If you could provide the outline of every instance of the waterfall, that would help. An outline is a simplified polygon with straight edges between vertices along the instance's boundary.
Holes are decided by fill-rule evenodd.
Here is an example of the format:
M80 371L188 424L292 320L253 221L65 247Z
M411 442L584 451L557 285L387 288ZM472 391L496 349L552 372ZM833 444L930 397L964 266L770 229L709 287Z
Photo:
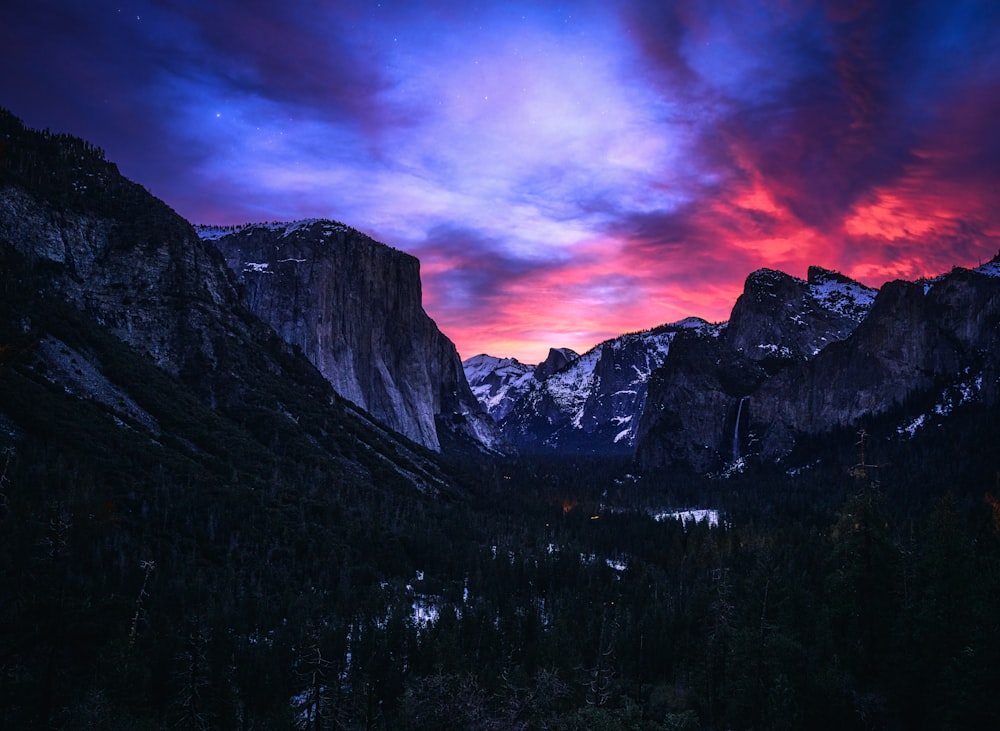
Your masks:
M732 451L734 464L740 457L740 452L739 433L742 409L746 398L745 396L740 399L737 412L736 417L733 435Z

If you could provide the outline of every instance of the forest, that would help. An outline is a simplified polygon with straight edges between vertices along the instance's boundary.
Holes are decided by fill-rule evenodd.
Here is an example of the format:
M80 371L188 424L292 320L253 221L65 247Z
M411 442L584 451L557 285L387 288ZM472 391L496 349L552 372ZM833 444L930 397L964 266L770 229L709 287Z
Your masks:
M846 431L811 449L812 468L794 475L762 464L724 479L675 474L633 474L627 461L578 458L466 460L452 467L462 490L444 496L328 479L297 460L275 460L267 474L242 472L234 464L211 473L161 462L147 447L129 443L127 430L101 433L101 416L62 409L68 395L35 393L32 405L69 420L57 427L78 437L64 442L26 437L5 447L0 478L0 715L6 728L606 729L995 728L1000 720L993 693L1000 675L1000 505L994 452L998 430L995 410L970 405L940 431L909 441L869 438L868 465L857 466L857 435ZM659 511L692 507L719 510L719 524L653 518ZM0 370L5 412L15 411L13 373ZM98 447L116 438L113 453Z

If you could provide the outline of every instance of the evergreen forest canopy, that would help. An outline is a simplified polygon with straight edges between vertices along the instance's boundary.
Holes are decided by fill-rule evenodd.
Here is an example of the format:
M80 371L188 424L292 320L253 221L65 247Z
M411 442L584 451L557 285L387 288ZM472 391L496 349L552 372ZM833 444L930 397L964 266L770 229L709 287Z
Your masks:
M327 403L319 385L304 395L260 375L258 391L212 403L194 371L171 376L68 304L39 296L47 271L25 265L8 241L0 242L0 721L5 728L186 729L967 729L1000 727L994 695L1000 677L1000 412L977 401L958 407L938 427L901 438L891 414L868 420L865 457L860 458L853 428L802 445L790 461L806 469L761 464L724 479L676 472L639 474L627 459L451 456L437 463L444 490L420 492L388 466L393 451ZM45 192L62 205L114 213L124 206L146 211L122 241L159 222L140 187L120 182L98 151L50 135L33 158L5 143L3 184ZM91 357L164 428L157 439L47 378L37 358L41 333ZM80 171L59 182L63 154L86 172L104 175L119 197L66 189ZM656 517L689 508L718 510L718 525Z

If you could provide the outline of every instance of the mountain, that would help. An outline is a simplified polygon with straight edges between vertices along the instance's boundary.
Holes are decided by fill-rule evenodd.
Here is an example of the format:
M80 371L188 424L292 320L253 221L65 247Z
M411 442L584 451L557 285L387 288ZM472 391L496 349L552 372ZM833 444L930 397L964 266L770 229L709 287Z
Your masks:
M815 435L902 407L915 407L919 416L922 398L932 400L937 413L962 401L981 400L988 404L1000 403L1000 279L997 275L998 259L980 270L957 269L931 283L895 281L883 286L868 316L847 340L767 382L749 399L748 428L758 433L760 455L768 459L787 453L799 435Z
M787 455L803 437L818 436L924 399L954 391L996 402L1000 283L995 260L978 271L958 269L930 283L890 282L876 292L833 272L811 268L807 282L767 269L750 274L727 327L717 339L694 335L676 340L661 369L651 378L646 411L642 415L636 449L637 460L645 467L686 466L702 473L753 455L771 461Z
M509 413L517 401L537 384L579 358L576 352L568 348L551 348L545 360L536 366L523 364L514 358L500 358L484 354L478 355L463 361L463 368L474 395L495 421L499 422Z
M518 381L520 393L509 404L500 424L501 433L506 443L521 453L554 452L628 455L632 450L639 420L645 404L647 383L653 371L661 365L677 333L686 330L714 332L716 328L701 320L692 318L681 322L608 340L579 357L564 363L567 354L553 349L545 362L533 371L532 378Z
M549 352L545 360L536 366L533 372L533 376L536 381L543 381L552 375L562 370L575 361L579 359L579 354L568 348L550 348Z
M197 235L192 226L142 187L125 179L101 151L74 137L29 130L11 114L0 111L0 243L4 380L0 393L0 418L10 439L37 439L73 454L104 453L112 444L126 444L139 463L207 471L219 479L252 482L290 468L289 456L297 455L296 471L311 464L320 483L397 485L433 492L451 489L450 480L432 455L337 396L311 363L244 306L236 280L219 251Z
M342 224L327 220L307 220L290 223L253 224L236 228L198 227L200 236L217 247L240 282L246 306L291 345L298 347L340 394L398 432L431 449L440 451L442 440L459 438L491 448L497 439L495 427L470 390L456 348L422 308L418 259L378 242Z
M751 273L745 282L744 293L737 299L721 342L727 350L738 352L769 371L779 370L787 363L811 358L832 342L842 340L850 334L865 317L876 295L876 291L835 272L814 266L809 268L806 281L775 270L763 269Z
M498 422L506 416L515 401L533 383L535 366L524 364L513 358L501 358L485 354L481 354L465 360L462 364L468 382L476 398L494 420Z
M692 320L608 341L581 358L558 348L538 367L507 365L511 384L530 372L527 396L550 401L559 430L539 428L532 458L451 460L393 431L337 392L313 364L247 307L247 291L222 259L188 224L79 139L32 131L0 112L0 727L13 729L314 728L636 728L747 728L998 728L994 689L1000 640L995 630L1000 582L1000 501L991 492L997 469L997 393L999 260L927 282L887 284L870 307L850 281L802 282L763 271L727 327ZM892 432L891 480L850 484L842 458L805 472L761 470L727 484L697 478L671 483L612 458L580 456L615 443L614 421L660 398L680 375L728 398L734 422L721 428L717 450L764 455L785 449L786 436L767 427L794 423L793 440L827 422L900 400L873 423ZM483 383L506 366L483 357ZM639 437L658 439L663 419ZM848 298L818 296L828 285Z

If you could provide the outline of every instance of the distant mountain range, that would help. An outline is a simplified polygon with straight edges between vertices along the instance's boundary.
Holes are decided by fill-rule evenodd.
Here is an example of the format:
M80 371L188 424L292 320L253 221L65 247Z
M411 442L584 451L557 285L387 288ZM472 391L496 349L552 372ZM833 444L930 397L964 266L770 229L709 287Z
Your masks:
M606 341L543 379L519 362L480 354L464 362L467 376L481 402L495 417L508 446L524 453L634 454L643 468L681 468L707 472L745 463L749 459L778 460L789 454L801 439L860 424L867 418L897 410L900 435L913 434L929 417L907 406L933 401L933 414L946 414L959 402L974 400L997 404L1000 348L1000 257L973 270L957 269L936 279L913 283L892 281L877 291L833 271L811 266L806 281L768 268L751 273L728 321L717 324L691 319Z

